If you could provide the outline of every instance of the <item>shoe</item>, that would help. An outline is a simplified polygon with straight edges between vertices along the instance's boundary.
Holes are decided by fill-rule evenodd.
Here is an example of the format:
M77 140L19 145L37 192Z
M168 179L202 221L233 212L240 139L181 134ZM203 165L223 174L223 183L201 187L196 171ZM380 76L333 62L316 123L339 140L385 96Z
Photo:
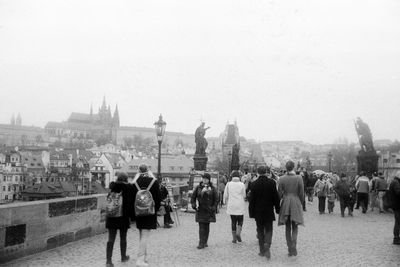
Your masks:
M111 262L107 262L106 265L106 267L114 267L114 264Z
M122 256L121 262L125 262L129 261L130 257L127 255L123 257Z
M264 257L265 256L265 252L259 252L258 254L259 256Z
M197 247L197 249L201 249L205 248L205 245L203 244L199 244Z
M292 249L292 254L293 256L297 256L297 249L295 248Z
M208 244L204 244L204 247L208 247Z
M400 238L398 237L393 239L393 244L398 245L400 245Z
M164 228L171 228L172 226L168 224L166 224L165 223Z
M265 257L268 259L270 259L271 258L270 249L266 249L265 253Z
M174 224L174 222L175 221L171 220L170 219L169 224Z

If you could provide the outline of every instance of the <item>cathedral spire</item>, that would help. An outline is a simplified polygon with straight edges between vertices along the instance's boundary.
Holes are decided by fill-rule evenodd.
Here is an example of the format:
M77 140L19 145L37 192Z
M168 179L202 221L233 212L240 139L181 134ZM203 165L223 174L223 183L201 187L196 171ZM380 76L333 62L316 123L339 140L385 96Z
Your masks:
M90 114L92 117L93 113L93 106L91 102L90 110Z
M117 104L114 112L113 121L113 125L114 127L118 127L120 126L119 113L118 109L118 105Z
M21 126L22 124L22 119L20 114L19 112L16 119L16 123L15 121L16 125Z
M104 110L106 109L106 103L105 94L103 97L103 101L101 109Z

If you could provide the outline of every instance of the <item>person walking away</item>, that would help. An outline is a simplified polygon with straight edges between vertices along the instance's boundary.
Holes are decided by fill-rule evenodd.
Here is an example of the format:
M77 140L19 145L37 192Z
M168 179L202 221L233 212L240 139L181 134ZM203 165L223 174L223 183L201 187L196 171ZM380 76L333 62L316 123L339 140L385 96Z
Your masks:
M328 211L329 213L333 213L333 211L335 204L336 198L336 194L333 187L335 187L334 186L330 180L328 180L327 183L328 192L327 193Z
M400 245L400 172L399 170L390 184L387 194L387 197L389 197L390 207L393 211L395 220L393 231L394 238L393 239L393 244L398 245Z
M300 176L301 174L303 180L304 190L306 193L306 188L308 183L309 177L307 172L303 167L300 173ZM304 199L302 201L303 211L306 211L306 198L304 193Z
M318 204L319 214L323 214L325 213L325 209L327 192L327 184L325 180L323 175L321 175L314 185L314 191L318 198Z
M314 186L317 180L318 180L317 176L313 173L312 172L309 176L309 178L306 187L306 193L308 198L308 202L314 203L313 202L314 190Z
M295 165L293 161L288 161L286 164L287 173L279 179L278 184L278 190L282 198L282 202L280 210L279 217L278 225L285 225L286 229L285 233L288 249L288 256L297 256L297 245L298 225L304 225L303 212L301 201L304 196L304 189L303 180L300 175L296 175L293 170Z
M232 174L232 180L226 184L224 191L223 200L224 203L227 204L227 208L226 212L230 215L231 221L232 239L232 243L236 243L237 241L242 242L241 235L245 210L245 199L246 195L245 190L245 186L243 182L241 182L239 176L240 176L238 171L234 171Z
M216 189L211 182L211 178L210 174L206 173L202 176L202 180L198 186L194 190L191 199L191 203L192 207L196 212L195 220L199 225L199 244L196 248L201 249L208 247L208 241L210 226L210 222L216 222L216 213L218 202L218 194Z
M120 243L121 261L125 262L129 260L129 256L126 255L127 245L127 232L130 227L130 218L133 212L133 188L128 182L128 177L126 173L119 173L118 177L116 182L111 182L109 188L110 186L110 192L106 200L110 200L110 196L113 194L121 194L122 198L122 208L120 209L121 213L112 215L107 215L106 220L106 227L108 230L108 238L106 250L106 267L113 267L112 259L113 249L118 229L120 236Z
M368 200L369 188L370 188L369 184L369 180L368 178L362 170L360 173L360 176L357 181L355 186L357 190L357 198L362 208L362 213L364 213L365 214L368 208Z
M171 228L171 224L175 223L174 222L171 218L171 208L170 204L169 193L167 187L167 182L166 178L162 178L162 180L160 188L160 192L161 204L160 202L161 207L165 210L165 214L163 216L164 228Z
M376 188L376 184L377 180L379 180L378 174L375 172L374 171L372 179L370 180L370 184L369 203L372 212L373 210L374 212L374 207L379 208L378 197L378 192Z
M265 256L269 259L271 257L270 253L270 249L272 241L273 229L273 222L275 219L274 209L278 215L280 211L280 199L275 181L266 175L271 171L265 166L259 166L257 170L259 177L251 185L251 192L249 198L249 217L254 218L256 222L258 242L259 242L259 256Z
M150 231L157 228L157 216L156 211L159 210L161 201L160 192L160 186L157 180L154 176L151 171L148 170L147 165L141 164L139 167L139 171L133 180L135 205L135 214L136 226L139 231L139 248L137 256L136 266L149 266L147 256L147 246L150 235ZM146 199L146 203L139 202L139 199ZM148 191L150 192L152 200L149 197ZM149 201L151 201L151 205L148 206Z
M380 213L384 213L383 200L384 197L388 188L388 185L384 177L382 172L379 172L379 177L376 181L375 184L375 188L377 195L378 203L379 207L379 211Z
M341 216L344 217L345 210L347 207L348 211L348 215L353 217L352 212L352 206L350 202L351 200L351 193L350 184L347 180L346 174L342 173L340 177L340 179L333 188L337 194L339 199L340 205Z
M227 181L225 177L223 176L221 180L220 182L219 180L218 187L219 204L219 208L221 208L223 206L224 202L224 193L225 187L227 183Z

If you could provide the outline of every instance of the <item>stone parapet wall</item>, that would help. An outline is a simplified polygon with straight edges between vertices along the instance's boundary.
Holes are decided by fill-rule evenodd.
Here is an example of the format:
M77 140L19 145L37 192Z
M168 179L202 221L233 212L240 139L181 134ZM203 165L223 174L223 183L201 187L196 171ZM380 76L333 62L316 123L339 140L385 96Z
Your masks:
M49 249L90 236L105 232L105 214L104 210L106 197L106 194L95 195L27 202L14 203L5 205L0 205L0 263Z

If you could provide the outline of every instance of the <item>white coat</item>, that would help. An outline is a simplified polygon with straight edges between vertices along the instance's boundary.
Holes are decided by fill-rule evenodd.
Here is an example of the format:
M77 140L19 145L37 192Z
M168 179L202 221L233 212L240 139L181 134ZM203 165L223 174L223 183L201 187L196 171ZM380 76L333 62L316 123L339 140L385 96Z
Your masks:
M241 180L237 177L233 177L231 181L227 183L225 187L223 199L225 204L227 204L227 214L232 215L244 215L245 211L245 196L246 196L244 183L240 181Z

